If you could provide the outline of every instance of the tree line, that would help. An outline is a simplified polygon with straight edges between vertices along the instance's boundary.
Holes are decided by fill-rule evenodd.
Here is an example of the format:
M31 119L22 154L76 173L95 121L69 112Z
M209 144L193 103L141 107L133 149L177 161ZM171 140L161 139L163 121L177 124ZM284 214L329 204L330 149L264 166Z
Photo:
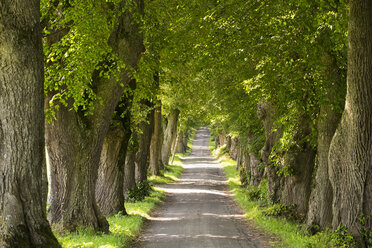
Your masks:
M259 185L264 179L268 181L268 198L270 202L294 206L297 213L315 231L330 227L335 229L344 224L363 246L370 236L372 221L371 142L371 99L370 74L372 23L370 4L362 0L338 1L331 0L271 1L210 0L190 1L139 0L81 1L61 0L19 1L0 3L0 97L0 213L0 247L60 247L49 226L58 231L74 231L81 226L108 233L109 225L105 217L120 212L125 215L124 202L130 189L146 182L148 173L159 174L168 164L172 151L184 151L191 129L199 125L210 125L217 143L226 146L238 163L245 184Z

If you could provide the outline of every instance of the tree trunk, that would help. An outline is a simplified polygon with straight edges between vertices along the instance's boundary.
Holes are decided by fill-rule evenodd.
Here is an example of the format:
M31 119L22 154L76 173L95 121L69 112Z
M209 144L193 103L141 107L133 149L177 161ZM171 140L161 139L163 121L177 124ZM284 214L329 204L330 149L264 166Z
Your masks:
M177 147L179 140L179 139L182 134L182 132L180 128L179 127L179 131L177 133L176 139L174 141L172 145L172 151L171 164L173 164L176 152Z
M239 172L240 174L239 173L241 184L244 186L248 186L250 181L250 157L248 152L247 151L243 151L242 158L242 165Z
M128 190L136 186L135 177L135 162L136 154L138 150L138 144L137 133L133 132L132 135L128 145L128 147L125 159L124 176L124 183L123 190L124 198L128 200Z
M125 162L125 156L128 139L128 135L125 135L126 130L120 125L119 126L111 127L105 138L101 155L98 173L98 178L96 186L96 199L102 213L106 216L111 216L121 212L122 214L126 214L124 203L123 187L124 173L124 168L123 159ZM124 156L124 158L120 158Z
M217 135L215 137L215 148L222 146L221 145L220 141L220 137L221 136Z
M124 171L126 155L129 141L131 134L131 114L130 110L131 106L131 102L133 98L133 94L128 94L126 99L123 99L116 108L116 118L119 124L115 126L112 124L105 138L100 161L96 190L96 199L102 213L106 216L111 216L120 212L123 215L127 215L124 204L124 195L123 191L124 183ZM130 85L131 89L135 91L136 85L136 80L131 80Z
M220 133L218 138L219 140L219 146L224 146L222 145L226 144L226 137L224 133L222 133L224 132Z
M231 136L226 136L226 150L229 151L230 151L231 146L232 142Z
M241 168L242 164L242 148L241 145L238 149L237 157L236 162L237 160L237 168L235 169L239 170Z
M329 106L321 106L317 126L318 135L317 144L317 168L315 180L315 185L310 197L308 214L307 219L307 225L311 226L316 225L322 228L330 227L332 223L332 187L329 179L328 166L328 161L329 147L333 136L340 118L340 116Z
M235 160L237 160L238 147L239 141L238 137L233 137L235 138L232 138L231 142L231 146L229 152L231 158Z
M169 161L169 158L171 154L171 149L175 139L176 138L177 126L178 117L180 112L178 109L172 109L170 113L168 118L168 122L164 134L164 138L162 148L162 161L164 165L168 165Z
M318 134L317 141L317 165L314 189L312 190L309 202L309 209L307 217L307 224L312 230L312 227L317 226L322 229L331 227L332 223L332 201L333 197L332 192L332 187L329 179L328 166L328 158L331 141L341 117L341 113L333 106L339 106L334 88L338 90L343 88L344 84L343 80L340 78L336 60L326 51L324 50L322 60L326 66L326 69L322 72L329 85L327 92L329 96L328 102L320 107L320 111L317 122L317 130Z
M153 175L158 175L160 174L161 164L162 163L161 158L161 152L163 131L162 127L161 118L162 118L161 113L161 106L157 106L155 109L154 116L154 131L152 135L150 149L150 164L149 166Z
M139 182L146 181L147 179L147 171L149 167L150 151L151 138L153 133L154 127L154 110L152 110L148 113L147 117L147 121L140 123L140 128L143 132L140 134L138 134L139 142L139 149L136 155L135 164L135 169L136 169L135 173L136 181Z
M46 217L46 204L45 191L47 187L45 183L46 172L45 167L44 138L43 85L44 79L40 19L40 1L32 0L28 1L9 1L0 3L0 14L0 134L0 247L10 248L15 247L60 247L52 232Z
M264 126L265 134L265 143L263 148L261 152L261 156L264 164L265 164L266 173L268 178L268 198L269 202L274 203L279 202L280 198L281 177L277 174L278 170L278 167L273 165L269 158L273 147L278 140L279 140L281 135L279 131L273 131L273 126L275 119L275 108L271 105L267 103L263 102L259 104L257 114L259 118L262 122Z
M346 103L341 122L336 131L331 143L329 154L329 175L333 190L333 228L337 228L341 224L346 225L355 236L360 237L360 232L362 228L362 224L358 219L363 215L368 217L364 227L369 231L372 231L372 219L370 216L372 212L372 109L372 86L371 88L372 77L372 2L364 0L350 0L348 35L349 35L347 88Z
M159 156L160 162L159 160L160 170L165 170L165 166L162 161L162 149L164 141L164 128L160 129L162 130L160 137L160 141L159 142L160 146L159 151ZM165 126L163 123L162 126ZM163 120L163 116L161 119Z
M97 75L92 76L95 91L98 99L93 102L94 108L93 113L87 116L83 113L72 110L72 102L68 102L68 107L62 106L56 114L56 120L46 128L47 132L46 139L51 169L52 189L50 199L49 217L51 222L66 230L74 231L79 227L90 227L97 231L109 232L108 222L101 214L95 199L95 192L99 161L103 143L115 109L125 88L114 78L102 78ZM128 11L119 15L109 39L109 43L115 53L129 66L135 68L143 51L142 35L139 31L139 26L134 20L133 13ZM124 68L120 78L122 85L127 86L131 80L130 73ZM139 11L143 14L143 0L136 0Z
M181 130L178 138L178 141L176 147L176 153L184 153L186 152L186 148L184 144L185 136L183 132Z
M108 223L101 214L95 200L95 187L98 171L98 166L102 147L98 143L103 143L103 138L96 134L90 134L91 131L79 122L76 112L70 110L66 107L62 106L56 114L57 121L55 121L46 127L46 137L50 166L51 187L49 213L49 221L54 224L60 224L57 229L64 229L74 231L81 226L93 228L95 230L108 231Z
M183 141L184 153L187 152L188 147L188 143L190 136L190 131L185 131L187 132L184 132L183 140L181 141Z
M295 204L297 213L299 217L305 217L308 209L308 205L311 189L312 174L314 167L315 152L309 141L304 141L307 136L310 135L312 130L311 125L311 119L307 116L300 116L296 132L293 138L296 143L284 154L283 161L283 166L289 167L293 171L289 176L284 176L283 183L283 187L281 197L281 203L288 206Z
M264 170L259 167L260 163L260 162L257 158L257 156L253 154L249 154L250 160L250 185L257 186L259 185L262 179L263 174Z

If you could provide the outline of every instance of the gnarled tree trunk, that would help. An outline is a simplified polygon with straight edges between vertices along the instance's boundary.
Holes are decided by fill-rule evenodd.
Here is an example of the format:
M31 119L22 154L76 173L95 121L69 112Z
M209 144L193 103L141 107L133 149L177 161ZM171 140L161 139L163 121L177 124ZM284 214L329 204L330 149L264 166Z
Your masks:
M168 122L164 133L164 138L162 148L162 161L164 165L168 165L169 161L169 158L171 154L172 144L173 144L175 139L176 139L177 125L178 118L180 111L177 109L172 109L170 113L168 118Z
M293 138L296 144L290 148L284 155L283 160L283 166L289 167L293 172L289 175L283 177L283 187L281 197L281 202L285 205L290 205L295 204L297 213L300 217L304 217L306 214L308 209L308 205L311 189L312 174L314 167L315 152L309 141L304 141L307 136L311 134L311 119L306 116L300 116L296 132Z
M270 104L263 102L259 104L257 114L259 118L262 122L264 126L265 134L265 143L263 149L262 147L261 155L263 162L265 165L266 172L268 179L268 198L269 202L274 203L279 202L280 198L281 177L277 174L278 170L278 167L273 165L269 158L273 147L278 140L280 139L281 133L280 131L273 131L273 126L275 119L275 108Z
M40 247L44 248L55 247L60 247L52 232L46 217L46 203L45 192L47 188L46 181L44 147L44 139L43 84L44 80L43 67L43 59L40 22L40 1L31 0L29 1L2 1L0 9L0 155L0 247L10 248L15 247Z
M126 86L128 85L131 79L130 73L124 68L119 76L123 86L114 78L103 78L98 75L92 75L94 88L98 99L93 102L94 106L93 114L87 116L80 112L75 112L72 107L72 102L68 102L68 107L62 106L56 114L56 120L46 127L46 141L51 169L51 189L49 215L50 221L63 229L73 231L80 227L90 227L97 231L108 232L109 228L107 220L102 216L95 199L95 189L102 146L115 109ZM108 42L118 57L124 61L126 65L136 68L138 62L144 49L142 35L139 30L139 25L135 20L134 13L128 10L119 15L114 26ZM136 0L138 11L143 14L143 0ZM117 11L122 11L127 3L123 1Z
M257 157L257 156L253 154L249 154L250 160L250 185L257 186L261 183L262 178L264 171L261 167L260 169L260 162Z
M124 164L128 141L130 137L130 131L126 130L120 125L111 127L105 138L101 155L98 173L98 178L96 186L96 199L102 213L106 216L114 215L120 212L126 215L126 211L124 205L123 185L124 175Z
M101 214L95 200L95 187L98 171L98 166L102 147L98 143L102 145L104 137L97 134L91 134L92 131L80 122L75 112L63 106L56 114L57 121L46 126L46 137L50 166L51 191L49 198L50 205L48 214L50 222L54 224L61 224L56 228L74 231L79 226L91 227L95 230L108 231L108 223Z
M322 228L330 227L332 223L332 187L329 179L328 166L328 157L330 144L340 118L338 114L329 106L321 106L317 126L318 133L317 144L317 165L314 189L312 190L309 203L309 209L307 219L307 225L311 226L316 225Z
M328 158L331 141L341 117L341 113L335 109L334 105L338 105L335 93L335 89L339 90L343 88L344 81L340 78L336 60L326 51L324 50L322 60L326 66L326 68L323 73L329 85L328 92L328 103L321 106L317 122L317 130L318 134L317 141L317 164L316 173L313 190L312 190L309 202L309 209L307 217L307 225L312 229L315 225L323 229L332 226L332 201L333 197L332 192L332 187L329 179L328 166Z
M329 153L329 169L330 179L333 190L333 228L337 228L341 224L346 225L353 234L358 237L363 226L358 219L363 215L370 216L372 212L372 100L372 89L371 85L372 79L372 1L362 0L349 0L349 6L350 10L349 17L348 35L349 37L348 58L347 91L345 108L340 123L332 140ZM364 226L368 231L372 231L372 218L368 218Z
M124 169L126 156L129 140L131 136L131 115L130 111L133 94L129 94L126 99L121 102L116 108L119 124L111 125L109 130L105 138L100 160L96 190L96 199L102 213L106 216L111 216L120 212L123 215L127 215L124 204ZM136 81L131 79L130 86L133 91L136 86Z

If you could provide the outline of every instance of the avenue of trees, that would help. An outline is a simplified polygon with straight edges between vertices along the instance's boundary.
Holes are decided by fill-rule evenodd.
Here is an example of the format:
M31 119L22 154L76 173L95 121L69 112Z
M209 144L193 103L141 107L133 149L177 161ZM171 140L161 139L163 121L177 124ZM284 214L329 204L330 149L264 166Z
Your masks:
M97 232L109 232L109 225L105 217L120 213L126 215L124 204L130 189L147 183L148 172L157 175L164 170L175 152L184 152L192 129L200 125L209 125L218 146L223 146L237 162L243 184L256 186L267 182L267 198L269 203L291 206L312 232L345 226L362 247L368 247L372 233L372 2L365 0L272 0L200 0L196 1L134 0L15 0L0 2L0 247L60 247L52 231L75 231L79 228L90 228Z

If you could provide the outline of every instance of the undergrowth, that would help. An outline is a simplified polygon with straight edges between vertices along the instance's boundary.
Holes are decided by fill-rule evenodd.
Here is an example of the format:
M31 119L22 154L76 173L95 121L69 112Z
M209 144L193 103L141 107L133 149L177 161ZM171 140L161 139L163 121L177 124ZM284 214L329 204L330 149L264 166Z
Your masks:
M128 246L131 242L139 233L142 227L144 220L149 217L150 212L160 203L165 196L165 192L156 187L157 184L162 184L174 182L182 173L183 169L181 160L182 154L176 154L176 156L173 164L167 167L165 171L162 171L162 176L150 176L148 182L143 183L137 187L136 192L137 196L133 196L133 198L139 197L136 199L131 199L134 201L124 203L128 215L123 215L120 213L114 216L107 218L110 225L110 233L106 234L102 233L96 233L90 229L79 229L74 233L56 234L58 240L63 248L83 248L87 247L92 248L123 248Z

